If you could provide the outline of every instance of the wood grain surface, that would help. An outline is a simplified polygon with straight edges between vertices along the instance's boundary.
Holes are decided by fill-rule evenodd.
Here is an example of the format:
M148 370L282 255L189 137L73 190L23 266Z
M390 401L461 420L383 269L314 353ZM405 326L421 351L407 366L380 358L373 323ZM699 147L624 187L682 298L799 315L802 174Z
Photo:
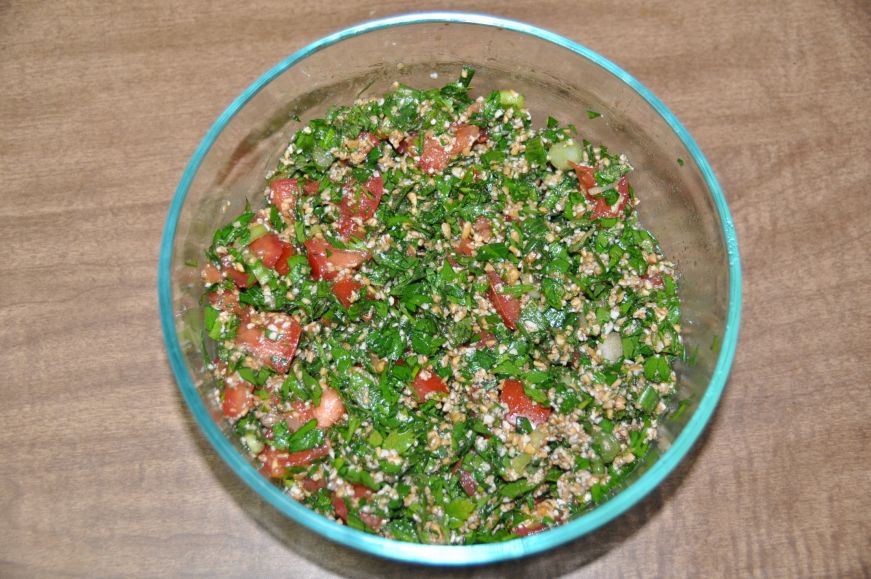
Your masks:
M629 513L596 533L554 551L509 565L446 572L389 563L340 548L277 516L228 470L192 424L169 369L159 328L156 289L158 244L170 200L188 158L219 112L262 72L298 47L353 22L410 10L402 1L294 2L203 1L147 3L73 1L0 3L0 246L7 253L0 282L0 429L0 576L452 576L693 577L697 576L868 577L871 572L871 250L871 97L871 4L867 0L610 2L480 0L461 7L526 20L577 40L621 64L661 97L693 133L722 181L738 229L745 274L745 302L740 344L729 384L715 419L692 455L666 483ZM446 8L444 3L425 2L414 9Z

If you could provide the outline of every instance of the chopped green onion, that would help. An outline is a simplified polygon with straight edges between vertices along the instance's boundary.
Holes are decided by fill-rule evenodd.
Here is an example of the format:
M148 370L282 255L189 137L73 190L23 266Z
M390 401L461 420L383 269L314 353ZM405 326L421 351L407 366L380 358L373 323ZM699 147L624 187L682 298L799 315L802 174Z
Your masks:
M499 101L501 105L519 108L523 108L525 101L523 95L513 90L499 90Z
M579 164L582 159L582 152L580 146L572 139L559 142L553 144L548 151L548 160L555 168L563 170L568 170L572 164Z
M516 473L523 474L527 466L531 462L532 456L526 453L522 453L511 460L510 465L511 467Z
M659 396L655 389L648 385L642 393L638 401L639 406L648 413L653 411L656 407L659 401Z
M249 244L254 241L260 238L269 233L269 230L263 224L259 223L255 223L250 225L249 226L249 231L248 242Z
M250 452L254 454L258 454L262 451L264 447L264 443L258 439L258 437L253 433L248 433L242 437L245 444L248 448Z
M594 438L593 445L594 450L598 453L602 461L606 463L612 462L620 452L620 443L613 434L602 432Z

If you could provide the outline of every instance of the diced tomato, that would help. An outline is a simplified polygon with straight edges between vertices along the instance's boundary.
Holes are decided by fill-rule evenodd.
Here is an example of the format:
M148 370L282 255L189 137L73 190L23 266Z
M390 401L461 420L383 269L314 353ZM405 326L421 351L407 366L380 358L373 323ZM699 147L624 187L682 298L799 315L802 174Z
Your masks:
M281 246L281 252L276 262L273 267L276 272L282 276L287 275L290 269L288 259L296 254L295 248L292 244L285 242L280 242Z
M318 459L323 458L329 455L330 450L328 446L324 446L320 447L317 447L307 450L289 453L287 457L287 467L298 466L302 466L307 465Z
M224 270L229 278L233 281L238 288L243 289L248 287L255 282L253 275L244 272L240 272L231 267Z
M640 279L644 281L649 281L653 288L660 289L665 287L664 281L661 273L657 272L650 275L644 274Z
M263 363L268 365L280 373L287 373L297 347L301 332L301 326L295 319L284 314L270 314L267 324L278 328L278 339L274 340L270 339L266 336L264 327L250 323L244 315L236 334L236 342L244 349L250 353Z
M470 116L479 112L480 112L483 106L482 102L475 101L467 108L465 112L466 116Z
M619 198L614 206L609 205L602 195L591 198L588 194L588 198L594 199L595 203L592 214L593 219L618 217L622 215L624 210L630 199L628 184L624 175L618 181L615 188L619 194Z
M322 478L315 480L309 477L305 477L302 481L302 487L308 492L313 493L317 491L326 487L326 480Z
M360 202L360 209L364 219L368 219L374 216L380 202L383 192L384 185L382 176L379 174L368 179L364 184L364 189L371 195L368 197L364 196Z
M314 408L310 405L300 400L297 400L291 403L291 411L285 415L285 420L290 430L293 431L299 430L302 426L314 418Z
M516 298L512 296L502 294L502 289L505 284L501 277L495 271L489 271L488 275L490 283L490 289L488 292L489 299L507 327L512 330L516 330L516 324L520 316L520 301Z
M329 427L341 420L345 413L345 408L341 396L332 388L328 387L324 387L319 404L312 411L312 415L317 421L318 427L322 429Z
M489 347L494 344L496 340L495 335L488 331L479 332L479 340L475 344L475 348L481 349Z
M344 307L347 308L351 306L354 293L361 289L362 285L349 276L347 276L334 282L332 288L333 293Z
M547 529L547 527L540 523L531 522L527 522L517 527L513 530L513 533L521 537L536 533L541 532Z
M447 166L450 160L451 154L440 142L435 136L427 135L424 141L423 150L420 155L419 166L426 174L434 174L441 173Z
M340 395L333 388L324 387L318 407L314 407L298 399L291 403L291 410L285 416L286 423L292 431L296 431L312 419L316 419L318 428L324 429L328 428L342 419L345 413L345 407Z
M456 252L462 255L469 256L474 255L474 250L471 245L470 241L466 239L461 239L458 243L456 247ZM455 263L451 265L456 265Z
M417 138L417 133L409 133L408 136L397 143L394 141L390 141L397 153L401 155L407 154L409 150L413 147L415 142Z
M312 277L317 280L321 279L330 280L335 279L340 271L357 268L369 258L368 253L354 250L342 250L334 247L326 241L321 239L310 239L304 242L307 252L307 257L312 269Z
M383 178L379 175L370 178L364 183L362 189L357 187L352 183L344 187L343 198L339 207L340 217L337 223L337 231L342 239L347 239L352 236L360 238L364 237L363 223L374 216L383 194Z
M223 279L221 271L211 263L207 263L202 271L201 276L205 283L210 284L220 283Z
M490 241L492 237L492 225L489 219L482 216L479 216L473 224L473 229L482 239L485 243Z
M630 198L628 183L624 175L618 181L615 188L619 195L619 199L613 207L609 205L602 195L592 195L588 193L589 189L597 186L597 182L595 178L595 168L583 165L572 165L587 199L594 203L592 215L593 219L616 217L621 216Z
M267 446L258 456L263 465L260 471L266 476L272 478L279 478L283 477L287 468L291 467L307 465L318 459L330 455L328 446L318 447L308 450L290 453Z
M238 292L234 291L230 291L225 289L225 290L217 292L213 292L209 294L209 300L212 306L216 309L237 314L241 314L243 310L240 306Z
M423 369L418 373L413 382L412 387L419 402L425 401L428 395L432 393L449 393L448 387L440 377L433 372L427 369Z
M381 142L376 135L367 131L362 131L357 138L357 150L366 155L376 146Z
M363 523L373 530L379 529L383 523L382 519L373 514L361 511L358 515Z
M343 520L343 521L347 522L348 513L348 509L346 504L342 498L334 495L332 501L332 505L334 509L336 516Z
M256 239L248 245L249 249L260 259L264 266L268 268L273 268L277 262L283 251L283 246L277 235L271 233L262 236Z
M253 386L244 382L236 384L232 384L228 382L225 387L222 408L224 416L228 418L236 419L246 415L253 405L252 393L253 391Z
M459 480L461 486L468 496L474 496L477 490L477 485L471 473L461 469Z
M532 423L537 425L546 423L551 413L551 409L545 407L537 403L527 396L520 381L513 379L508 379L502 382L502 389L500 399L502 403L508 406L508 411L506 415L506 420L513 425L518 417L525 417Z
M256 281L252 275L248 273L238 271L233 265L233 261L231 256L227 255L221 258L222 265L222 269L226 276L231 279L238 288L246 288Z
M423 147L418 165L425 173L432 174L442 173L452 158L467 152L481 137L481 129L475 125L465 124L454 125L450 144L446 147L442 145L439 139L431 135L427 135L424 140Z
M369 488L364 485L356 483L352 484L354 496L358 498L368 497L372 495L373 491Z
M591 188L596 187L597 183L595 177L595 168L586 166L573 164L573 168L584 192Z
M459 124L454 129L454 141L450 152L453 157L468 152L471 148L478 140L481 132L478 126L467 124Z
M307 180L303 186L303 190L304 194L309 196L317 194L319 191L320 186L319 182L315 181Z
M281 179L273 181L270 185L270 201L279 211L284 218L289 221L295 221L295 210L298 199L300 195L300 187L297 179L293 178L289 179Z

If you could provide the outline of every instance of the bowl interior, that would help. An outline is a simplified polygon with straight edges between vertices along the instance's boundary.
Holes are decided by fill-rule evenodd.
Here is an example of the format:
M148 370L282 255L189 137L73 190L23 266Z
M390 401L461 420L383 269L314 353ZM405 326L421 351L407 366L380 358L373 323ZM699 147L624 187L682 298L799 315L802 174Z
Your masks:
M441 14L404 17L371 23L333 35L289 57L252 86L218 120L195 155L179 187L166 229L160 272L161 307L168 348L180 388L209 439L236 472L277 508L305 525L349 545L386 556L436 563L465 563L501 559L541 550L588 532L626 509L650 490L679 462L708 420L724 384L736 338L739 292L737 249L728 212L710 168L687 134L661 104L631 77L589 50L549 33L525 25L483 17ZM626 153L636 170L629 176L639 198L642 222L658 239L667 257L678 263L679 289L683 304L683 336L694 363L678 365L678 394L671 404L684 406L679 415L664 421L658 446L615 498L573 522L555 530L502 544L440 548L396 543L337 525L304 508L258 476L231 436L215 400L207 394L212 384L204 369L199 271L214 230L243 209L246 199L261 204L265 173L274 166L293 132L311 118L323 115L330 106L385 93L394 81L418 87L438 87L457 77L463 65L475 67L474 92L486 95L491 89L512 88L523 93L537 125L544 125L549 115L577 126L580 137ZM602 113L590 120L587 111Z

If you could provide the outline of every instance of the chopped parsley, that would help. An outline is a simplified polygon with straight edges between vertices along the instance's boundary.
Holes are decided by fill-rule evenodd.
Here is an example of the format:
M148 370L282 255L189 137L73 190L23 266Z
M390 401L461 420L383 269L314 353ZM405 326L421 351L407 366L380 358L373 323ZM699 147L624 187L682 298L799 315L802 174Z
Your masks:
M426 91L398 84L386 95L336 107L298 129L266 181L263 208L256 204L215 232L203 271L205 331L214 352L215 399L263 473L308 507L354 528L404 541L451 544L503 541L562 523L608 499L645 458L675 390L674 361L684 359L674 267L638 220L630 165L626 157L583 139L576 128L549 117L544 128L535 128L522 95L509 89L474 97L470 86L475 71L465 68L457 82Z

